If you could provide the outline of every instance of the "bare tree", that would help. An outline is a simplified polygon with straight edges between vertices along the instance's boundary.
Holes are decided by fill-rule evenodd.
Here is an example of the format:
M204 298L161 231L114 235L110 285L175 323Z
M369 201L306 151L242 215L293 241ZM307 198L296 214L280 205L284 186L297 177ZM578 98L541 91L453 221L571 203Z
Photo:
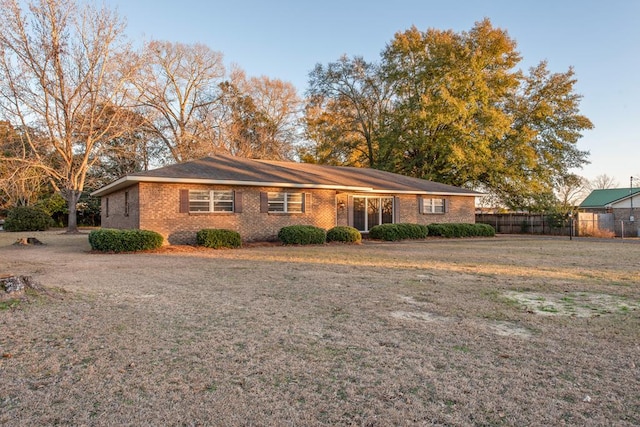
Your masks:
M219 93L219 84L225 76L225 70L222 60L222 54L202 44L191 45L161 41L151 41L145 47L143 55L143 66L136 82L142 113L147 118L150 125L161 144L168 152L169 160L178 162L190 160L217 151L213 144L216 139L214 121L214 111L218 103Z
M306 161L354 166L379 167L388 160L389 151L380 146L383 119L390 109L392 99L389 86L382 76L379 66L373 63L368 63L361 57L349 58L343 55L339 60L325 66L317 64L309 76L309 84L307 104L305 110L305 123L307 138L312 142L303 155Z
M590 189L605 189L616 188L620 186L616 179L606 174L602 174L597 176L592 180L590 182Z
M68 204L69 217L68 232L77 232L76 204L84 188L88 171L108 146L107 142L126 130L121 121L130 76L136 70L129 48L123 37L124 23L113 11L70 0L0 0L0 114L10 122L23 128L35 127L43 134L43 138L25 138L27 157L14 159L44 171L55 189L61 192Z
M556 195L558 199L558 206L560 211L564 213L572 211L574 207L581 203L588 194L589 190L589 182L586 178L573 174L569 174L561 179L556 189Z
M293 157L295 144L298 138L297 130L301 101L294 86L288 82L263 76L247 78L243 71L236 69L231 73L231 78L220 86L222 91L221 108L218 118L220 124L219 145L231 154L246 157L277 160L289 159Z
M25 132L34 132L30 129L15 129L8 121L0 121L0 208L7 208L17 206L26 206L33 205L44 191L48 180L43 171L23 159L29 157L29 153L24 150L29 148L24 144ZM30 138L37 138L37 135L31 135Z

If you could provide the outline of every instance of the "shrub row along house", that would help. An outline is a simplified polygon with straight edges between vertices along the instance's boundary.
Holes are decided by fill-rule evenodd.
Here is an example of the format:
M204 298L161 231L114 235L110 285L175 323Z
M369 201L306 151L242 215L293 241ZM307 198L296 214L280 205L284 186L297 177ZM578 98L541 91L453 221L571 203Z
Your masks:
M412 223L423 224L452 222L475 223L475 199L481 193L457 187L372 169L250 159L220 155L168 166L146 172L129 174L91 194L101 197L102 226L108 228L137 228L157 231L171 244L194 244L197 231L206 228L220 228L238 231L245 241L274 240L280 228L290 225L305 224L328 229L338 225L349 225L366 234L374 225L389 223Z

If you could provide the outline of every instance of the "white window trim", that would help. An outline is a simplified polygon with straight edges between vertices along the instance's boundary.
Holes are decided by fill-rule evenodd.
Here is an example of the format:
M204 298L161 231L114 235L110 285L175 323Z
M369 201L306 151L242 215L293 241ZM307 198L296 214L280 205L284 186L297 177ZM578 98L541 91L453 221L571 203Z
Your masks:
M189 213L195 213L193 214L204 213L231 213L235 212L235 205L234 194L233 190L189 190ZM191 203L192 202L191 196L192 192L206 192L209 191L209 209L206 211L191 211ZM215 193L231 193L231 198L230 200L231 204L231 210L215 210ZM200 202L204 202L201 200L197 200Z
M299 192L292 193L288 192L267 192L267 208L268 213L279 214L298 214L305 213L305 193ZM301 199L301 203L295 202L290 202L289 198L295 195L299 195ZM276 203L279 205L283 204L283 210L271 210L271 206ZM292 211L289 210L289 204L291 203L293 205L300 206L300 210ZM284 195L283 202L276 202L272 201L273 198L278 197Z
M422 205L423 210L423 214L433 214L440 215L446 213L446 199L442 198L422 198L423 207ZM435 200L438 200L442 202L442 204L437 206L434 203ZM435 211L436 207L442 210Z

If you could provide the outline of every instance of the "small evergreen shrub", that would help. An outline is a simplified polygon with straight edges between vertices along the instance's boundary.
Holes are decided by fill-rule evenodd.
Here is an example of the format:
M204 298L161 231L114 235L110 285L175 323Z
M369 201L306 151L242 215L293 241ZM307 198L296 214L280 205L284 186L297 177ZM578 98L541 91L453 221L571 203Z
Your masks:
M429 233L428 232L428 227L425 225L409 223L400 223L396 225L398 225L400 232L401 236L407 239L423 239L427 237Z
M300 245L311 244L324 244L326 240L326 231L323 229L318 227L307 225L295 225L291 226L287 226L280 229L278 233L278 238L283 244L290 245L296 244Z
M360 243L362 239L362 235L356 228L347 226L336 226L329 230L328 231L326 237L327 242L333 242L356 243Z
M224 248L239 248L242 244L240 234L236 231L224 229L201 229L196 236L197 245L215 249Z
M400 231L396 224L383 224L372 227L369 231L369 238L378 240L393 241L401 240Z
M156 249L162 246L164 239L159 233L147 230L129 229L100 229L89 232L89 242L93 250L105 252L132 252L146 250Z
M476 233L477 236L488 237L494 237L495 235L495 228L492 226L488 224L474 224L474 228L477 234Z
M456 237L491 237L495 236L495 230L491 225L485 224L450 223L435 223L428 225L429 235L445 237L449 238Z
M53 220L48 214L41 210L36 208L24 206L19 206L9 210L4 225L4 230L16 232L19 231L45 231L53 224Z
M369 231L369 238L388 241L395 241L409 239L424 239L429 233L427 226L418 224L404 223L399 223L397 224L382 224L372 227Z

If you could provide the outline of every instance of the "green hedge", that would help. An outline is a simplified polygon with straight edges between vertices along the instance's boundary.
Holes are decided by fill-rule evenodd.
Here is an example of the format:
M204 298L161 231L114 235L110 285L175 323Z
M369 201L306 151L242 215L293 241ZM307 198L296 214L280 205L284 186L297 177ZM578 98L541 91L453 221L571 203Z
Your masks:
M383 224L372 227L369 231L369 238L390 241L395 241L409 239L424 239L429 233L427 226L423 225L407 223L399 223L397 224Z
M309 244L324 244L326 240L326 231L323 229L318 227L307 225L294 225L292 226L287 226L280 229L278 233L278 239L284 244L296 244L300 245Z
M362 235L356 228L347 226L337 226L327 231L326 238L327 242L333 242L356 243L360 243L362 239Z
M437 223L428 225L429 235L434 236L449 237L491 237L495 236L495 229L491 226L487 224L448 223Z
M159 233L147 230L129 229L124 230L118 229L100 229L89 232L89 242L93 250L105 252L132 252L144 250L156 249L162 246L164 239Z
M4 230L12 232L25 231L46 231L53 223L52 218L42 210L31 207L23 206L19 206L9 210L4 225Z
M196 238L198 245L216 249L223 248L238 248L242 246L241 237L239 233L235 231L224 229L202 229L197 233Z

